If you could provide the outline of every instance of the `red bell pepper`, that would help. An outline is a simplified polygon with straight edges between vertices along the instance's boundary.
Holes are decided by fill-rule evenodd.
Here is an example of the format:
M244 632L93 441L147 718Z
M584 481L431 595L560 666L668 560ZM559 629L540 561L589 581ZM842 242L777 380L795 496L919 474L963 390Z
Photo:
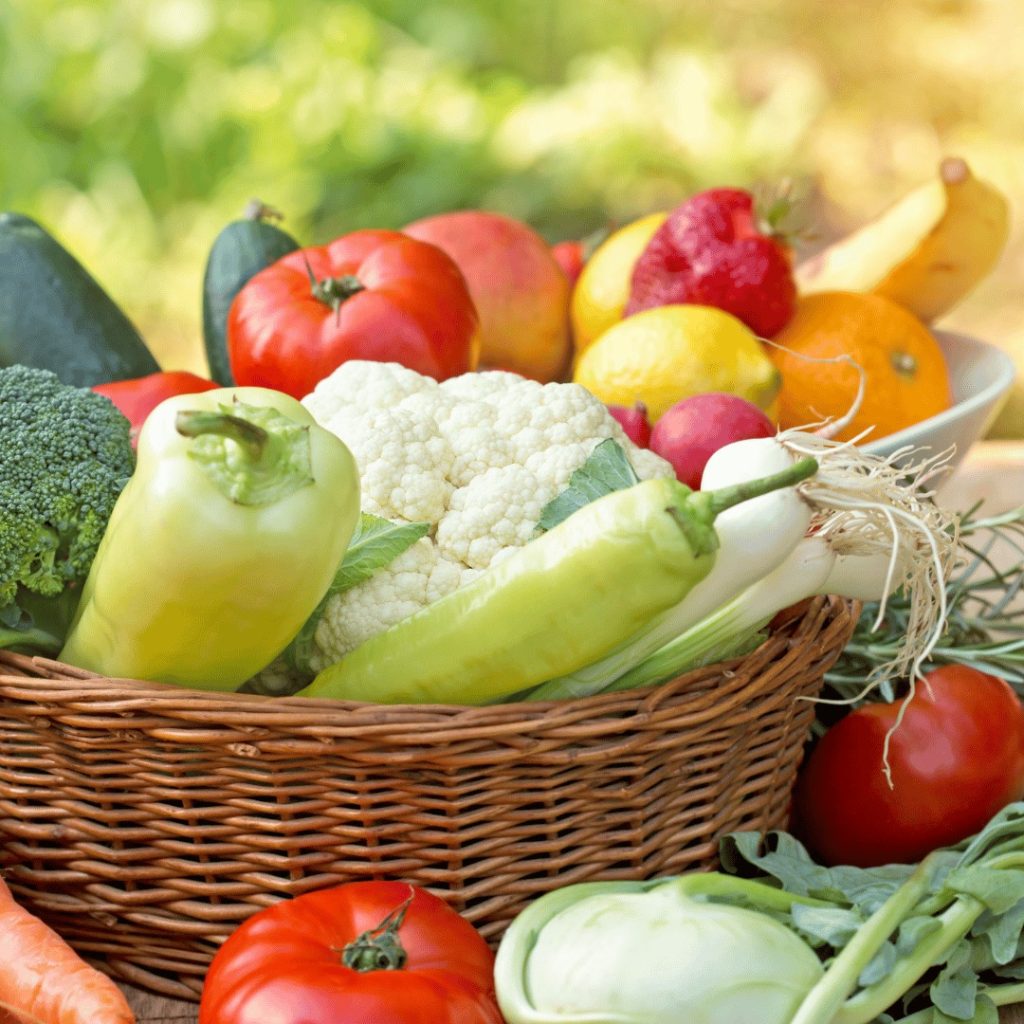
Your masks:
M185 371L165 371L139 378L117 381L93 386L92 390L110 399L131 424L131 436L133 445L142 426L151 411L165 399L176 395L197 393L219 388L217 383Z

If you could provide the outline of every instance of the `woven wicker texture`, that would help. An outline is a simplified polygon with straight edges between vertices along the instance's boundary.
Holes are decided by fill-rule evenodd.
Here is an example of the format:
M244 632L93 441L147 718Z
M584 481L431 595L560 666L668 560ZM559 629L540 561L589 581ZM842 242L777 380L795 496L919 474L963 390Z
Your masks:
M19 900L58 929L79 951L135 985L181 998L196 998L211 954L240 921L281 898L354 879L395 877L428 886L447 898L492 940L529 900L561 884L594 879L640 879L714 864L717 838L733 829L781 826L813 712L810 698L853 630L853 610L835 598L815 600L747 658L702 669L661 687L556 703L484 707L386 706L198 692L155 684L95 677L52 661L0 653L0 835L6 878Z

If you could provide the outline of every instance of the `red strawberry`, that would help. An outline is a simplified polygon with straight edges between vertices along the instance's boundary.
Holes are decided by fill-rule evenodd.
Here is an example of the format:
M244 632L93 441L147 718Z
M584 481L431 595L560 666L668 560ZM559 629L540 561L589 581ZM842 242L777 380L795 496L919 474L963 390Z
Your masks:
M657 306L680 303L714 306L735 315L760 337L771 337L783 328L793 315L796 293L788 249L780 239L764 232L758 224L752 195L742 190L721 188L694 195L672 212L651 240L633 268L631 295L625 310L626 316Z

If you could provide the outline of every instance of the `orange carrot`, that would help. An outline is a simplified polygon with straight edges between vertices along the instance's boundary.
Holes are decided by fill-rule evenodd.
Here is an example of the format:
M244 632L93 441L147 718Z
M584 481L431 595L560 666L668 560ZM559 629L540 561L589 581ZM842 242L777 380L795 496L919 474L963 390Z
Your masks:
M16 903L7 885L0 878L0 1024L135 1024L135 1018L125 998L111 980L85 963L53 930Z

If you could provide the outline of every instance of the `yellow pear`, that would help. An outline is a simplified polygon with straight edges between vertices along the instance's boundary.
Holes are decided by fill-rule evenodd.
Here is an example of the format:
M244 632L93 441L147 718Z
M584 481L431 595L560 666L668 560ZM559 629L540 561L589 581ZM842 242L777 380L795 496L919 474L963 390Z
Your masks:
M875 293L896 301L928 323L958 304L993 267L1006 243L1009 231L1009 213L1006 198L992 185L975 177L964 159L948 157L941 162L937 177L911 191L882 215L797 267L796 280L801 294L840 290Z

